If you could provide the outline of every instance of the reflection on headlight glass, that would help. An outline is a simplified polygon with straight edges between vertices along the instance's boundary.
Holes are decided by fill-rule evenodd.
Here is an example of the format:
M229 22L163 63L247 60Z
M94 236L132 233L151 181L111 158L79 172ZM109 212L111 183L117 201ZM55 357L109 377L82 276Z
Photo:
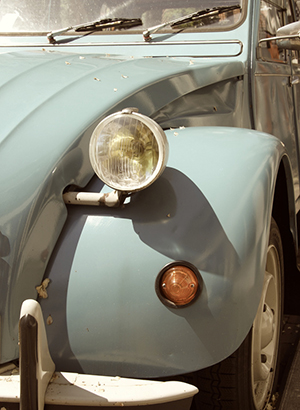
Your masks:
M102 131L98 138L97 151L96 155L101 168L101 172L105 180L111 181L111 185L125 185L129 188L141 184L151 176L157 166L159 155L158 145L152 131L140 121L135 119L122 116L108 124Z

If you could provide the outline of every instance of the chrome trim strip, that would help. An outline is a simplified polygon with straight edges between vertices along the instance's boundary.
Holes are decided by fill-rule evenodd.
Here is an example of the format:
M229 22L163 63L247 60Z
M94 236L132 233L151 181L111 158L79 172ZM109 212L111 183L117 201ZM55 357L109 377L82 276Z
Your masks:
M119 43L115 42L101 43L96 42L94 43L58 43L54 44L44 43L19 43L15 44L7 43L6 44L0 43L0 48L19 48L17 47L34 48L39 47L46 48L66 48L83 47L95 47L103 46L101 47L126 46L141 46L145 47L162 46L176 46L180 45L184 46L189 45L239 45L240 49L238 53L227 56L237 56L241 54L243 50L243 45L242 41L238 40L208 40L196 41L198 40L166 42L152 40L152 42L146 44L144 41L130 42L125 42Z
M287 73L288 74L272 73L255 73L255 76L258 77L283 77L287 78L285 77L290 77L291 75Z

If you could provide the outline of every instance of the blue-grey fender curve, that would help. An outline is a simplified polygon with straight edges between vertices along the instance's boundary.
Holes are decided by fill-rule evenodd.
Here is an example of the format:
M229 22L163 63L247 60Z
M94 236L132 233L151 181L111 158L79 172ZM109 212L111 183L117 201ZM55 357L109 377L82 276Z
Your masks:
M219 127L203 127L166 131L170 146L170 155L167 167L161 177L150 187L133 196L129 204L117 209L70 206L68 220L50 264L47 273L51 281L48 292L49 298L41 302L46 320L50 314L53 321L47 328L50 351L58 369L113 375L148 378L167 376L195 371L220 361L235 351L249 332L259 303L263 280L272 204L278 169L282 158L286 155L283 144L276 138L253 130ZM204 280L203 292L193 305L181 309L172 309L162 304L155 293L155 278L164 265L175 260L186 260L198 268ZM88 189L102 188L103 184L95 178Z
M190 59L162 58L155 59L91 54L86 54L83 60L79 54L66 52L58 48L49 53L44 50L22 51L0 54L1 75L0 80L0 117L3 125L0 130L0 162L1 166L0 181L1 190L0 227L0 364L18 358L18 321L20 309L23 300L37 297L36 286L40 285L51 254L67 217L66 208L62 199L62 192L68 185L85 186L93 175L88 156L88 147L91 134L100 120L108 114L127 107L137 107L144 115L155 116L162 108L185 95L223 80L236 82L236 77L241 86L245 68L242 61L229 61L222 59L200 59L190 65ZM219 109L218 115L223 115Z

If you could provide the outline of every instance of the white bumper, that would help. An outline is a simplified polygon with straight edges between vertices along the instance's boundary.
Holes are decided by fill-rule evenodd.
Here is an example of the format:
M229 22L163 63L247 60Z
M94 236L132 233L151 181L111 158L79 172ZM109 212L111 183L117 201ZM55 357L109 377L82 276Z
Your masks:
M60 406L73 406L77 408L84 407L101 406L102 409L124 407L128 409L140 406L144 409L150 408L155 409L189 410L193 396L199 391L196 387L185 383L172 381L164 382L91 375L62 372L54 372L54 366L48 350L44 324L39 303L33 300L26 300L22 306L20 320L20 374L18 369L12 365L0 367L0 401L5 407L5 403L20 403L21 410L43 410L45 403ZM27 341L30 337L31 328L29 332L29 337L26 333L29 324L21 325L22 318L26 319L29 314L30 326L34 324L36 336L36 346L32 346L32 340L28 343ZM27 344L27 350L21 347ZM32 359L32 352L36 359Z

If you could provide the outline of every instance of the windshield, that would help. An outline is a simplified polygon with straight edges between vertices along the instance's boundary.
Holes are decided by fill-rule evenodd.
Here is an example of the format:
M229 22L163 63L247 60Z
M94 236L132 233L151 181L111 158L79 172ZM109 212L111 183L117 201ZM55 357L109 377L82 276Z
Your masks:
M125 32L140 32L152 26L158 25L204 9L210 9L221 6L242 5L242 0L151 0L0 0L0 32L4 33L41 32L45 33L67 27L85 23L99 19L116 18L142 18L143 26L130 28ZM220 30L227 29L236 24L241 18L241 9L236 9L229 12L221 13L215 18L208 17L197 23L186 23L184 29L195 31L202 30L204 26L206 30ZM174 28L164 27L164 31L174 31ZM120 28L111 28L106 30L116 31ZM179 26L176 30L183 29Z

